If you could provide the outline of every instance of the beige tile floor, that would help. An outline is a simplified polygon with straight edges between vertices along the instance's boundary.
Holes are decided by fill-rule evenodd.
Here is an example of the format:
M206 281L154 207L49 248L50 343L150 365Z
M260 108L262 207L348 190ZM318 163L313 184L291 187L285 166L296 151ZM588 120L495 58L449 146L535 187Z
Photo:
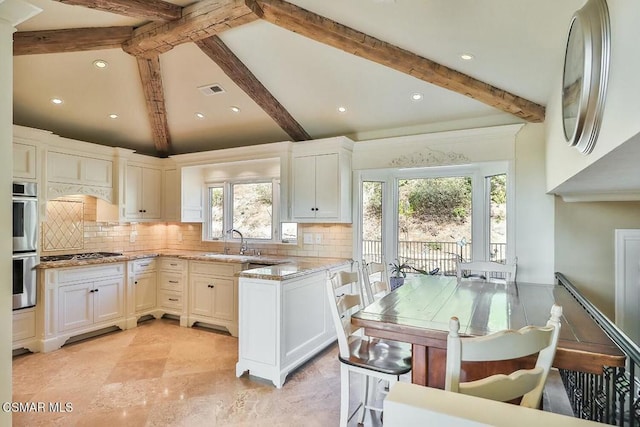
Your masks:
M337 346L333 345L290 375L282 389L277 389L269 382L246 376L236 379L237 339L225 334L201 328L180 328L175 320L161 319L141 323L137 328L115 332L65 346L59 350L45 354L38 353L16 356L13 360L13 402L69 402L72 406L72 412L13 413L13 426L189 426L337 426L339 418L340 382ZM379 425L379 423L368 419L365 425Z
M13 360L13 402L35 402L71 404L71 412L37 412L13 414L13 426L110 426L183 426L187 427L212 426L337 426L339 421L340 391L339 363L337 359L337 345L333 345L291 374L282 389L276 389L270 382L246 376L236 379L237 339L227 334L201 328L182 328L175 320L159 319L141 323L137 328L115 332L67 345L59 350L45 354L39 353L16 356ZM561 412L548 403L567 399L561 386L556 386L551 399L545 395L545 407L555 412ZM368 414L364 425L377 427L382 424ZM359 389L358 381L353 380L352 396L357 396Z

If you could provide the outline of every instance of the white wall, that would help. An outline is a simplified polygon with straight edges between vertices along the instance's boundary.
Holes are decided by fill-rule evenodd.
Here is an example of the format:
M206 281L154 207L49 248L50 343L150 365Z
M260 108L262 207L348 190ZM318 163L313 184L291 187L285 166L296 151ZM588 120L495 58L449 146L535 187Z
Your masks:
M545 193L545 137L543 124L526 124L516 137L515 150L515 251L518 261L517 280L522 282L545 283L554 283L554 197Z
M11 153L13 132L12 120L13 114L13 51L12 40L16 25L21 22L38 13L40 10L21 0L6 0L0 2L0 94L0 150L4 153ZM12 355L11 351L12 333L12 292L9 280L3 280L3 285L0 289L0 402L12 402ZM12 232L10 224L12 215L11 198L12 168L12 155L0 156L0 200L5 200L0 205L0 220L4 225L0 230L0 276L6 278L12 277ZM0 425L11 425L11 414L0 410Z
M0 93L4 94L0 98L0 143L2 152L7 153L12 152L12 41L13 26L0 18L0 77ZM3 280L4 285L0 289L0 402L11 402L11 389L12 378L11 374L12 310L12 293L9 281ZM0 156L0 199L6 201L0 204L0 219L5 226L0 227L0 276L6 278L12 276L12 233L10 225L12 212L9 201L11 197L12 165L12 156ZM11 425L11 415L0 411L0 425Z
M557 89L548 104L546 113L547 175L546 188L550 191L636 134L640 131L640 103L637 98L640 93L640 56L638 54L638 40L640 40L640 26L637 21L640 14L640 3L636 0L607 1L610 15L611 31L611 48L609 78L601 130L595 147L592 153L586 156L566 144L562 128L561 91L562 67L557 70Z

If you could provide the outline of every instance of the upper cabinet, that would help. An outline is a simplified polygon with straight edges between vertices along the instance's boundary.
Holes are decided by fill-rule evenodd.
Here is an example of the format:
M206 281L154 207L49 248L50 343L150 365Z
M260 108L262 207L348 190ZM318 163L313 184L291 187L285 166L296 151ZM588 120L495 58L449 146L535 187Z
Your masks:
M165 221L180 221L180 205L179 201L180 193L180 184L178 172L174 164L174 166L164 168L162 177L163 199L163 214L162 216Z
M112 188L113 184L113 162L110 160L80 156L72 154L63 153L50 150L47 155L47 182L53 182L71 184L77 184L90 186L107 187Z
M34 145L19 143L13 143L13 178L16 179L37 180L36 160L37 152L37 147Z
M125 218L129 220L150 219L160 220L161 216L161 192L162 172L160 168L151 167L133 164L126 164L124 196L125 208Z
M348 223L352 222L351 207L351 162L353 142L343 137L321 140L295 143L292 150L291 181L291 221L302 223Z

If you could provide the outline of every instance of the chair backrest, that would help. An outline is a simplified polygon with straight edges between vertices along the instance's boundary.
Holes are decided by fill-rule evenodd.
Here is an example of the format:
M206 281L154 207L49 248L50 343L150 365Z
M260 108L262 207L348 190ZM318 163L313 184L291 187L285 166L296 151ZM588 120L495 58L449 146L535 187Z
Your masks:
M458 281L465 277L466 277L465 272L473 277L479 277L476 275L480 274L483 279L492 280L497 277L502 278L507 282L514 282L516 277L517 267L516 263L510 264L506 264L489 261L474 261L470 262L457 262L457 275ZM494 273L501 273L497 275Z
M386 264L383 262L371 262L367 263L363 260L362 267L362 287L364 290L363 294L366 304L370 304L390 292L388 273Z
M358 272L351 272L341 271L334 274L328 274L326 285L327 295L329 299L329 306L336 330L341 357L348 358L350 354L349 345L349 337L355 333L359 328L353 327L351 323L351 315L362 307L361 296L359 292ZM357 289L358 293L353 292Z
M539 405L545 383L554 358L560 330L560 318L562 314L562 307L554 304L551 309L551 316L545 327L527 326L517 331L507 330L485 336L461 338L458 333L459 329L459 319L451 317L447 346L445 390L501 401L507 401L523 396L520 405L536 409ZM464 361L474 362L507 360L532 355L538 352L538 357L534 368L518 370L510 375L497 374L479 380L468 382L460 382L461 364Z

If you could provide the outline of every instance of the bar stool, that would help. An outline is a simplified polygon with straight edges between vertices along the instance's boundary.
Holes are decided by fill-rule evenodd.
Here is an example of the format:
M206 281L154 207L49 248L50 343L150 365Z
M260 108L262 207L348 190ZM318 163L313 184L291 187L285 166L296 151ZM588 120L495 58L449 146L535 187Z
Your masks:
M340 427L346 427L349 419L362 409L359 419L359 424L363 423L367 410L382 412L382 408L371 406L370 396L375 394L370 392L370 388L374 388L380 379L386 381L391 385L398 381L400 376L411 370L411 351L409 345L392 341L378 339L356 334L361 328L354 328L351 323L351 315L362 307L361 296L357 293L348 293L353 291L354 287L359 288L358 273L341 271L327 277L326 288L331 313L337 333L341 374L341 394ZM362 375L363 387L360 401L353 413L349 415L349 402L350 376L351 372Z

